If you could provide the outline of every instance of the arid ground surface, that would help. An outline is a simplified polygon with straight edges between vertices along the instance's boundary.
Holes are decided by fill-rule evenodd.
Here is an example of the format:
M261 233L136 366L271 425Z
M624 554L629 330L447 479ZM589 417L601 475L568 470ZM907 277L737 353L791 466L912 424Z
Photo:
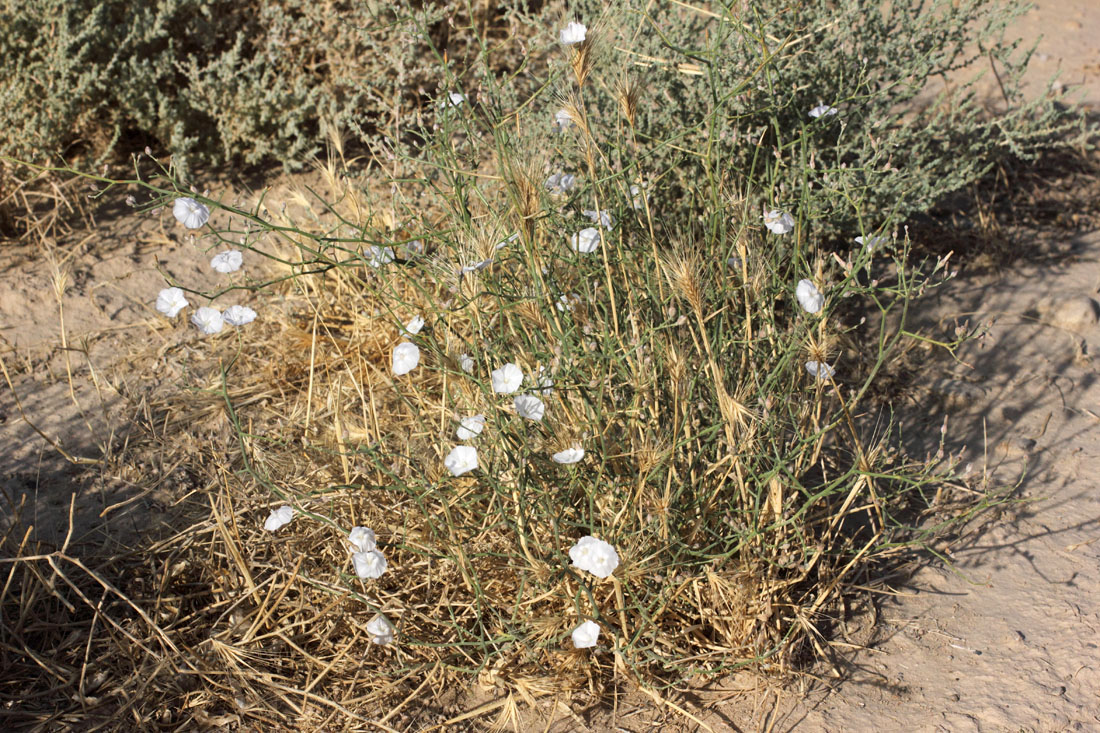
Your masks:
M836 640L845 654L834 672L824 665L803 684L782 689L746 677L684 703L712 730L868 730L1019 731L1100 730L1100 493L1094 477L1100 460L1100 364L1093 352L1099 347L1100 231L1088 231L1096 213L1074 228L1075 210L1062 212L1068 225L1048 230L1026 225L1005 227L1003 245L1021 249L1016 258L971 257L955 279L927 302L917 318L930 333L950 334L957 325L980 326L983 333L952 357L931 350L907 391L909 407L926 406L927 419L909 427L914 440L935 446L946 417L946 448L961 453L975 486L1014 487L1018 502L988 515L955 545L938 548L951 564L931 563L878 598L877 613L865 613ZM79 459L93 459L126 443L128 425L144 408L132 396L172 373L131 359L161 345L199 338L181 320L168 325L152 308L165 271L187 282L207 284L207 257L175 227L167 210L139 217L127 211L99 210L97 227L59 241L50 250L37 243L4 243L0 253L0 352L14 389L0 388L0 489L44 539L62 540L68 526L70 497L78 490L73 519L76 534L89 531L105 512L128 517L128 531L137 532L169 513L168 496L134 494L125 473L106 480ZM1055 74L1095 109L1100 105L1100 6L1094 0L1040 0L1018 28L1027 40L1042 34L1030 79L1035 90ZM546 706L531 724L551 730L585 729L650 730L669 720L668 712L625 703L615 711L589 717Z

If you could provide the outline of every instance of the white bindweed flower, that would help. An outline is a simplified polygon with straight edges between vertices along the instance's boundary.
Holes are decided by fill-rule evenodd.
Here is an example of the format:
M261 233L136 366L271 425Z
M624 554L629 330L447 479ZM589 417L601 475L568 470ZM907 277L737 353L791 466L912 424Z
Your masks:
M794 228L795 223L792 217L789 213L779 210L772 210L765 213L763 218L766 228L773 233L781 235L789 233Z
M466 445L455 446L445 459L444 464L453 476L457 477L476 469L478 465L476 448Z
M565 28L560 31L559 38L560 42L565 45L571 45L585 41L587 29L585 25L574 21L570 21Z
M175 200L173 208L173 216L188 229L196 229L202 227L209 219L210 213L208 208L203 204L189 197L182 197Z
M492 265L494 261L493 258L489 258L482 261L469 265L462 266L460 270L460 274L464 275L468 273L480 271Z
M226 250L215 255L210 261L211 268L220 273L227 274L239 270L243 262L243 256L241 252L237 250Z
M647 198L642 187L636 184L635 185L631 185L629 189L632 201L632 207L636 210L644 210Z
M465 95L457 92L449 92L445 105L451 107L460 107L467 99Z
M401 245L400 246L400 250L406 258L410 259L425 253L425 244L420 240L412 240Z
M819 379L831 379L835 374L835 368L827 363L814 360L810 360L805 363L806 372Z
M461 440L469 440L479 435L483 430L486 421L484 415L480 414L461 419L459 427L456 430L457 437Z
M417 367L420 357L420 350L415 344L405 341L396 346L392 353L392 372L397 376L402 376L410 372Z
M619 565L619 557L613 546L592 536L584 536L569 551L569 556L573 562L573 566L590 573L601 579L609 577Z
M522 384L523 378L522 370L515 363L507 363L499 368L491 372L491 380L493 391L500 394L509 394L518 390Z
M186 299L183 290L177 287L170 287L161 290L158 295L156 302L156 309L164 315L170 318L174 318L182 309L189 306L189 302Z
M210 307L201 307L192 314L191 319L192 324L196 326L203 335L212 335L221 331L223 327L223 319L221 314L217 309Z
M558 300L555 304L556 309L560 312L572 311L577 303L579 303L581 299L579 295L574 293L568 295L564 294L560 296Z
M418 334L424 326L424 320L420 315L416 315L405 327L404 330L407 334L412 335Z
M586 228L577 234L573 235L571 242L573 250L580 253L589 253L593 252L598 248L600 241L600 236L597 228Z
M590 648L595 646L601 630L600 626L591 620L587 620L574 629L571 635L574 647L579 649L584 648Z
M377 549L375 532L367 527L357 526L350 531L348 539L358 552L365 552Z
M572 117L568 111L564 109L559 109L554 114L553 130L561 132L569 128L573 125L573 121Z
M222 315L224 322L232 326L239 327L254 321L258 314L250 307L238 305L233 305L226 308Z
M374 268L378 268L395 260L394 251L392 247L382 247L375 245L371 245L366 253L367 257L367 263Z
M818 312L822 309L824 302L824 296L818 289L813 282L807 279L799 280L796 289L796 297L801 307L807 312L813 314Z
M553 454L552 459L559 464L572 464L577 463L583 459L585 452L583 448L577 447L573 447L564 450L557 453Z
M575 174L569 174L562 172L557 172L549 177L546 182L546 186L550 193L557 195L562 195L572 190L576 184L576 178Z
M514 406L517 414L524 418L536 421L540 421L544 418L545 406L541 399L532 395L519 395L514 398Z
M881 235L876 235L872 236L857 236L854 241L858 244L863 245L868 252L873 252L880 247L886 244L890 241L888 237Z
M354 553L352 557L356 575L362 580L379 578L386 571L388 564L383 554L378 549L373 549Z
M366 625L366 629L373 644L387 645L393 642L394 638L395 630L391 622L383 615L379 613L374 616Z
M582 214L605 229L609 229L615 227L615 220L609 210L602 210L598 212L594 210L582 210Z
M465 353L462 353L459 358L459 365L462 370L467 373L472 373L475 367L475 363L472 357Z
M819 118L829 116L835 116L839 111L834 107L826 105L819 105L809 110L808 115L813 118Z
M295 512L294 508L288 505L283 506L272 510L265 522L264 529L273 533L293 520Z

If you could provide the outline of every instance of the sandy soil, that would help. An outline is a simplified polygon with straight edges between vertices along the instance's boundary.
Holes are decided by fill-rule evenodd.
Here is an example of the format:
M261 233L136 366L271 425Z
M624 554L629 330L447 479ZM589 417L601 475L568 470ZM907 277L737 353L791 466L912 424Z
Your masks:
M751 679L693 707L712 729L825 730L1031 731L1100 730L1100 496L1092 472L1100 463L1100 375L1093 351L1099 348L1100 232L1048 246L1046 255L1004 272L966 269L926 307L924 322L946 329L961 321L988 326L984 336L963 348L956 363L940 355L919 393L931 408L920 431L936 436L946 414L948 442L989 486L1015 486L1015 503L952 546L940 548L952 565L928 565L879 603L878 616L848 630L851 651L840 677L785 691L765 692ZM59 456L51 441L76 458L94 459L127 440L127 427L141 406L128 399L134 380L157 379L157 373L127 362L135 347L197 338L182 320L169 325L151 307L166 272L188 282L209 284L208 255L198 249L164 211L139 217L128 215L112 222L110 239L96 233L53 250L5 243L0 250L0 353L14 389L0 388L0 516L22 511L45 541L61 541L72 487L85 486L75 519L79 533L91 529L105 508L135 496L126 475L105 476ZM1100 3L1095 0L1039 0L1018 26L1025 39L1040 39L1030 80L1036 90L1053 77L1078 88L1081 100L1100 107ZM606 724L632 731L662 727L653 711L624 711ZM577 716L545 710L557 720L549 730L584 729L588 725ZM55 295L59 275L65 284Z

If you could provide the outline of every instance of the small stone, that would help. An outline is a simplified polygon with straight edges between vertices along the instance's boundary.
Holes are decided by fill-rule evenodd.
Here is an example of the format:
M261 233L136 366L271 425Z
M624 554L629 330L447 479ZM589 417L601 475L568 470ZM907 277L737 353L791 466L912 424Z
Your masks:
M1047 317L1051 325L1075 331L1082 331L1095 326L1100 318L1100 309L1095 301L1087 296L1074 296L1054 302Z

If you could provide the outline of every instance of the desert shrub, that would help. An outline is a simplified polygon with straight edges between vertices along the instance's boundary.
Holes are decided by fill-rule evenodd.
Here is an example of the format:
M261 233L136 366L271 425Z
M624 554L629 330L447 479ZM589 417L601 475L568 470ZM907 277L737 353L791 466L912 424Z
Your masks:
M141 678L141 690L115 683L127 701L185 699L211 720L290 721L307 729L340 714L408 726L426 721L424 697L474 679L523 699L635 683L661 697L674 686L749 667L781 673L828 651L827 629L849 591L956 520L950 489L927 461L901 454L884 414L870 401L877 378L906 338L905 316L914 298L947 276L945 261L913 261L898 218L981 170L1003 150L1045 142L1052 110L987 124L954 106L969 145L941 148L942 112L892 112L908 99L898 76L919 80L951 64L929 52L899 67L894 35L920 21L869 23L853 51L853 7L807 3L785 13L709 13L679 5L660 16L627 4L597 19L584 42L530 54L530 67L501 75L487 42L459 74L420 27L436 62L436 92L400 140L367 139L369 156L387 165L370 170L333 152L320 187L237 206L232 196L192 197L215 212L205 227L193 204L186 216L207 256L227 246L245 251L246 268L217 293L186 290L191 306L225 307L253 289L260 318L236 331L164 348L159 357L184 363L181 396L150 422L167 435L217 420L221 438L190 442L211 474L202 521L141 552L142 562L159 568L157 620L129 615L129 634L156 642L112 654L113 639L89 636L74 654L96 647L122 680ZM180 178L142 157L136 181L101 180L106 192L125 184L149 211L190 195ZM593 566L573 549L587 535L611 544L621 562ZM389 566L377 578L378 558L350 545L353 527L371 527ZM594 648L577 648L574 631L590 620L601 629ZM461 444L476 450L477 469L464 473L452 462ZM951 42L932 13L924 44ZM293 509L290 524L266 531L270 510ZM464 418L485 417L480 435L457 434ZM852 53L860 60L851 86L843 72ZM836 115L806 116L820 102L837 108ZM523 375L504 391L507 363ZM75 656L54 677L80 666ZM199 693L180 679L204 681Z
M461 60L472 37L448 35L444 20L467 17L464 3L362 2L303 2L299 0L253 3L198 0L161 0L144 4L117 0L5 2L0 19L0 121L7 131L0 153L30 159L63 155L79 143L99 155L114 149L121 135L133 140L124 149L153 144L170 151L180 172L198 163L278 162L295 169L312 158L325 138L323 126L399 135L402 119L415 113L425 92L434 92L438 70L432 42ZM500 36L516 22L508 3L497 3L473 19Z

